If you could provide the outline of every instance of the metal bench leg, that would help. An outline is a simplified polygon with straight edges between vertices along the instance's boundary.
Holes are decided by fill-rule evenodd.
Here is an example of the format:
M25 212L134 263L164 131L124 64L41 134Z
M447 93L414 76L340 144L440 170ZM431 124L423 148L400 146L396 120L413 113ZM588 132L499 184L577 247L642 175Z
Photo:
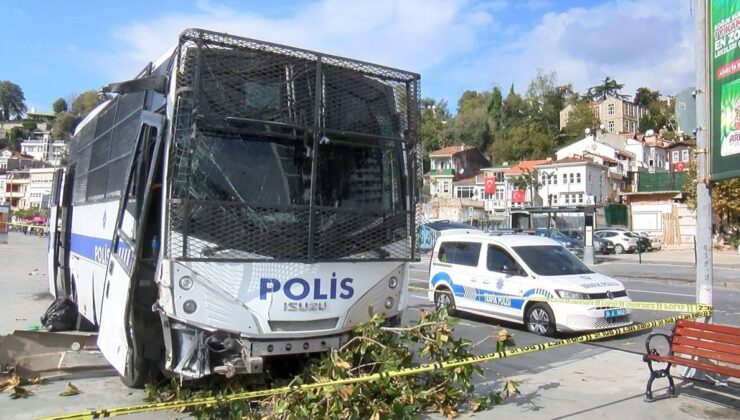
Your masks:
M652 361L645 358L643 359L648 365L650 372L650 377L647 383L645 394L644 401L653 403L654 399L652 391L652 386L653 382L656 378L667 377L669 383L668 394L671 397L676 397L676 393L675 386L673 378L670 374L671 363L668 363L664 369L654 370L652 365Z
M665 370L665 375L668 379L669 383L668 394L671 397L676 397L676 391L675 387L674 380L669 370L670 368L670 363Z
M644 400L647 402L651 402L654 401L653 395L652 392L652 384L656 376L651 371L651 375L647 383Z

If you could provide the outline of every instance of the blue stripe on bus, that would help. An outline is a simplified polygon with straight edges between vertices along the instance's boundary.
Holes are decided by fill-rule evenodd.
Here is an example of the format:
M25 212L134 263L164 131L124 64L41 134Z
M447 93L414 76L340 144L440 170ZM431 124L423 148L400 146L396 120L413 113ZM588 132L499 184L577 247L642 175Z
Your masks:
M77 234L72 233L70 250L75 253L83 257L101 264L106 265L110 255L111 240L107 239ZM124 261L130 266L131 250L124 241L120 241L119 253Z

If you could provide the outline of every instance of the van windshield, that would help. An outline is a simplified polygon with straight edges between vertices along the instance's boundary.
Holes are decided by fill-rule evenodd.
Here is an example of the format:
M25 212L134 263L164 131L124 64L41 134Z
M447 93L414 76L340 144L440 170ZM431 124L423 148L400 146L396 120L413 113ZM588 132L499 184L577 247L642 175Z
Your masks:
M512 248L520 257L530 269L538 275L545 276L572 275L593 273L584 263L564 247L559 245L540 245L536 246L517 246Z

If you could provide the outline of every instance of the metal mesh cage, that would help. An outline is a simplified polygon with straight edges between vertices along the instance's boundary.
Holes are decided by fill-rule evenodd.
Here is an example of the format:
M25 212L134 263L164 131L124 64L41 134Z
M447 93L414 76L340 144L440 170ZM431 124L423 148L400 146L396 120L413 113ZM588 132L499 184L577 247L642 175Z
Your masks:
M369 260L408 260L416 258L415 235L415 199L419 178L418 172L419 76L409 72L280 45L195 29L183 32L177 53L176 103L170 177L172 187L168 203L170 235L166 252L174 258L193 259L324 261Z

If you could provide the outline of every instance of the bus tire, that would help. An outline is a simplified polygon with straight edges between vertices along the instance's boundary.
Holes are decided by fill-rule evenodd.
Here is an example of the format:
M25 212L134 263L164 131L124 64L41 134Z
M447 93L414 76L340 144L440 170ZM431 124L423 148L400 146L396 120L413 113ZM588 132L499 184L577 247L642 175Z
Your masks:
M129 320L127 330L132 346L128 348L124 374L120 376L122 383L130 388L143 389L148 382L155 377L156 371L154 363L145 358L143 345L138 338L135 331L133 309L129 314Z

